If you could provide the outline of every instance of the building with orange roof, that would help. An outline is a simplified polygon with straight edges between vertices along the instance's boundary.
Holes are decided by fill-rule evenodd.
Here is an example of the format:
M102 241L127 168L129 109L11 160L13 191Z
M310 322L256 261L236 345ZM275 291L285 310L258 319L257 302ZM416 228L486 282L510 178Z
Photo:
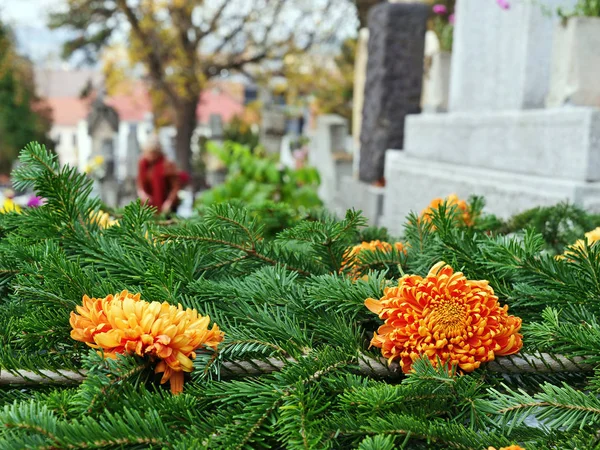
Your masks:
M82 172L92 156L92 150L87 121L95 91L101 87L102 79L97 72L86 70L50 70L36 69L36 83L39 94L46 98L53 111L53 126L49 134L56 143L56 151L61 164L68 164L78 167ZM150 134L158 131L167 154L174 155L173 140L176 132L174 127L169 126L154 130L151 98L147 84L139 80L125 83L105 98L105 103L115 109L119 117L119 127L115 137L115 159L119 173L116 175L122 179L131 175L126 168L128 159L128 147L131 141L131 132L136 135L139 146L143 146ZM227 123L235 116L244 115L244 87L242 83L222 81L213 83L201 94L197 109L198 135L210 136L209 124L212 116L220 116L222 122ZM87 94L87 98L82 98L82 94Z

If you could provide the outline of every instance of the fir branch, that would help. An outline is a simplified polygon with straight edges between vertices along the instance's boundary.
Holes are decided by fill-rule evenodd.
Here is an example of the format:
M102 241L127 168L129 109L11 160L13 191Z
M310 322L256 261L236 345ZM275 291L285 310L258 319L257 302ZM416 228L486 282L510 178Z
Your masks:
M512 390L504 386L507 393L501 393L495 389L489 390L493 398L490 404L499 416L499 423L505 426L514 427L520 425L529 417L533 415L549 428L570 430L574 428L582 428L597 424L600 420L600 401L597 397L575 389L565 384L557 386L546 383L540 386L541 392L531 395L522 390Z
M205 236L185 236L166 233L162 233L159 239L172 240L187 240L219 244L223 246L228 247L244 252L247 256L240 259L236 258L239 262L247 257L254 258L274 266L277 265L281 265L288 270L297 272L302 275L310 277L311 273L302 269L289 266L288 264L276 260L261 253L254 247L248 247L221 239L213 238Z

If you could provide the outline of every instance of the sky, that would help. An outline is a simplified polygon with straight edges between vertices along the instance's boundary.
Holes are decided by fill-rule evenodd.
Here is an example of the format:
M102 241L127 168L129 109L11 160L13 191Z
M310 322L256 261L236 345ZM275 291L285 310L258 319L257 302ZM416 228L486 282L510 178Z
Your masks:
M35 62L41 64L51 61L58 61L62 44L69 34L63 30L52 31L48 29L46 25L48 13L61 8L65 4L65 0L0 0L0 18L12 26L17 36L17 44L19 51L27 55Z

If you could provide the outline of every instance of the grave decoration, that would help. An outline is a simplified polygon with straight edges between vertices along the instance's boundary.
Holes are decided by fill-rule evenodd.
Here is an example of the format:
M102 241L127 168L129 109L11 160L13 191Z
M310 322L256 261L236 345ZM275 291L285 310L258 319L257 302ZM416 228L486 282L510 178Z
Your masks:
M102 229L93 220L101 201L91 197L91 179L69 167L60 168L55 156L33 143L21 153L21 165L12 175L17 190L33 189L46 203L41 207L0 215L0 443L0 449L80 448L221 449L251 448L332 449L535 449L596 448L598 444L600 365L599 351L600 243L584 241L583 246L571 245L569 258L556 259L543 235L527 228L507 237L484 224L491 223L484 213L472 216L474 224L457 224L460 205L442 201L426 221L413 214L405 221L401 240L388 235L384 229L367 228L360 214L350 210L342 220L323 212L266 236L260 220L237 203L208 206L201 217L162 221L137 201L118 211L119 225ZM340 270L357 244L380 240L373 250L361 251L357 274ZM561 223L562 216L547 221ZM402 251L392 245L402 241Z
M367 255L376 256L390 253L393 261L393 254L394 250L399 253L401 252L406 254L406 250L401 242L395 242L393 245L388 242L377 240L366 242L365 240L360 244L354 246L346 251L342 262L341 273L345 272L353 279L357 279L364 270L364 266L371 267L373 263L368 261L364 261L364 256ZM360 267L364 264L363 268Z
M129 353L159 361L155 368L155 373L164 373L160 384L170 381L171 393L178 394L183 391L183 372L192 372L196 349L201 346L211 347L215 352L218 345L223 339L223 335L215 324L211 330L207 329L211 318L199 316L196 310L183 309L181 305L175 307L166 302L162 303L156 302L149 303L141 300L140 294L132 294L124 291L116 295L109 295L102 299L83 297L83 305L75 307L78 313L72 312L70 316L71 337L101 351L102 356L115 359L117 354Z

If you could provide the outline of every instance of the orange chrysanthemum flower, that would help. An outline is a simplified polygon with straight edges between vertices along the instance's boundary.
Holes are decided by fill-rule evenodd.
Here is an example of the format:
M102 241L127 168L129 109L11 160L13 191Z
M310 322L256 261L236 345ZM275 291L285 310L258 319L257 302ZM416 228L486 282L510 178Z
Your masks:
M510 445L512 446L504 447L503 447L498 450L527 450L517 445ZM488 450L497 450L493 447L488 447Z
M461 217L465 225L469 226L473 225L474 221L470 214L468 205L466 201L461 199L456 194L452 194L445 198L446 199L438 198L434 199L426 209L422 211L419 218L426 222L430 222L433 216L433 212L437 210L441 204L445 202L448 208L456 205L458 212L462 212Z
M353 279L357 279L359 275L359 269L358 264L360 263L359 256L362 252L373 252L379 250L386 252L391 251L393 247L400 252L406 253L404 246L400 241L393 244L393 245L387 242L378 240L367 242L363 241L363 242L347 250L344 256L340 272L349 271L349 276Z
M522 346L522 336L518 333L521 326L521 319L507 314L508 306L500 307L496 296L487 281L470 281L460 272L455 273L450 266L442 262L434 265L426 277L407 275L400 279L397 287L386 288L380 301L370 298L365 301L365 306L385 321L372 338L371 345L380 348L388 361L399 360L404 373L410 372L413 361L424 355L436 366L438 358L444 363L448 362L468 373L479 367L481 363L493 360L495 356L516 354Z
M223 339L223 334L215 324L209 331L210 317L198 315L197 311L192 309L183 309L180 304L176 307L167 303L147 302L140 299L140 294L133 295L124 290L119 294L108 296L102 299L83 297L83 306L77 306L77 313L71 312L70 323L72 327L71 337L88 345L93 348L102 349L106 357L116 357L116 353L134 353L140 356L148 355L153 359L160 359L154 372L159 373L164 372L161 383L170 381L171 391L176 394L183 391L183 372L192 372L196 349L200 347L211 347L216 351L218 345Z

